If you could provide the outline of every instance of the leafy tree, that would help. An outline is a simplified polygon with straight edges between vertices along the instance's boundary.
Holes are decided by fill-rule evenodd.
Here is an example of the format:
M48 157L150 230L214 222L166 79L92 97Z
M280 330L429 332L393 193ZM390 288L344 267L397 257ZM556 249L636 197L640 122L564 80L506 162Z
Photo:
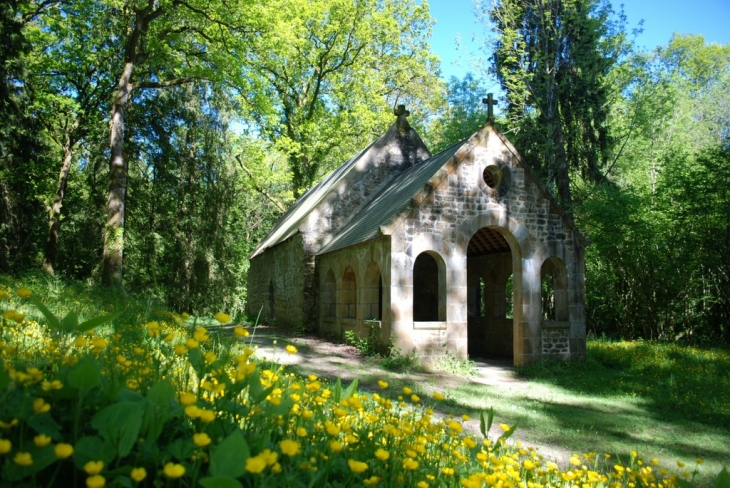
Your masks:
M559 200L568 211L572 211L571 170L577 170L585 180L596 183L600 180L602 168L607 164L612 145L608 124L610 86L607 81L610 71L626 47L622 19L614 20L610 4L602 0L499 0L489 12L497 37L492 67L506 93L508 128L514 131L514 141L528 161L547 181L548 188L555 188Z
M668 45L651 54L640 53L632 62L636 82L624 94L624 99L614 104L613 110L628 136L610 178L611 184L596 190L581 208L578 217L594 242L587 251L588 323L595 332L618 336L689 340L693 342L728 341L728 245L730 226L727 189L730 176L728 172L729 123L726 111L730 86L730 46L706 45L701 36L675 36Z
M104 253L102 265L102 282L108 286L121 286L124 240L125 202L127 183L128 164L124 157L125 110L132 99L133 92L138 89L151 90L183 84L195 79L221 79L228 67L236 63L229 52L240 53L242 40L251 27L251 20L259 17L249 16L248 5L242 1L230 2L191 0L171 0L161 2L151 0L141 3L124 1L120 6L117 21L126 27L126 36L120 37L118 48L122 58L122 65L113 75L118 84L111 105L108 217L104 237Z
M0 204L0 270L7 271L26 268L35 258L37 249L32 236L36 234L43 214L42 199L47 179L49 149L36 113L36 97L34 87L28 80L27 57L33 46L27 36L27 27L36 21L54 1L35 2L22 0L11 0L0 4L0 104Z
M434 154L459 141L467 138L486 122L487 114L487 109L482 100L486 93L482 80L476 79L471 73L467 73L462 80L452 76L448 83L445 103L443 112L439 113L428 128L426 136L429 140L429 148Z
M40 119L58 152L61 163L55 191L52 201L43 258L43 270L53 276L57 258L62 206L66 195L68 179L75 154L89 136L99 137L109 110L109 103L113 89L113 80L108 76L109 67L114 66L117 61L116 47L112 39L123 34L119 25L114 22L115 12L101 2L82 0L65 2L57 8L51 10L44 16L42 25L38 25L28 31L29 40L36 47L28 63L36 90Z
M254 129L286 155L295 198L310 187L325 173L372 139L391 119L389 107L411 95L411 104L427 100L433 90L438 89L436 61L425 42L431 25L427 4L417 5L414 1L334 0L278 0L265 3L266 17L276 35L255 37L252 41L241 90L249 116L254 122Z

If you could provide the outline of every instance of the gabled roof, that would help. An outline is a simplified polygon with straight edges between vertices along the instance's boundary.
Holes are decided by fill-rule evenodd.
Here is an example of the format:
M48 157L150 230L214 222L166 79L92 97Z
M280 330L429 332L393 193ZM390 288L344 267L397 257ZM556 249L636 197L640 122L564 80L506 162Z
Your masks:
M328 198L344 185L350 184L348 180L356 181L358 172L363 171L369 164L375 164L383 151L389 151L394 143L404 160L404 164L412 164L420 160L425 160L431 156L429 152L418 135L408 124L406 118L408 112L401 106L396 112L397 120L386 132L355 156L336 169L303 195L279 220L272 229L248 257L252 259L266 250L283 242L303 230L302 223L306 229L306 219L317 209L326 206ZM399 172L393 168L392 174L387 177L385 181L381 182L381 186L388 186L386 182ZM332 235L336 234L340 229L331 229ZM403 150L403 144L409 147Z
M294 204L280 219L249 256L249 260L260 254L266 249L274 246L288 239L297 233L299 226L313 209L317 207L329 194L332 190L356 164L359 159L378 141L376 140L355 156L336 169L298 199Z
M381 235L381 227L386 226L409 205L411 200L418 192L433 176L462 146L468 140L464 140L454 145L425 161L401 173L392 179L389 184L384 188L353 218L343 228L332 240L321 249L321 253L331 252L355 244L376 238Z
M392 232L389 228L401 215L410 210L412 205L420 205L417 196L447 163L455 157L460 161L466 154L457 154L469 142L475 137L483 136L490 131L494 132L510 153L515 156L515 162L525 170L525 176L532 180L542 194L575 233L577 238L585 244L591 242L580 233L572 219L561 207L505 136L496 129L493 124L488 122L471 137L453 145L441 152L401 172L395 172L341 228L332 230L331 238L316 252L321 254L339 250L349 246L377 238L384 234ZM301 224L311 212L327 199L328 195L351 173L361 159L372 156L369 152L377 151L384 146L383 141L393 135L395 124L385 134L361 152L334 171L304 195L294 205L280 220L249 257L250 259L260 254L266 249L284 241L297 233ZM439 184L432 181L430 185Z

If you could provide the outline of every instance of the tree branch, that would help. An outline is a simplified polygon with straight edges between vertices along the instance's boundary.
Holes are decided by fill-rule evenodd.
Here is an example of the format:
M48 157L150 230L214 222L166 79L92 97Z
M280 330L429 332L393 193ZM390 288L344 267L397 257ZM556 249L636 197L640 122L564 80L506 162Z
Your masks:
M235 158L243 170L250 178L256 191L260 193L276 206L282 213L286 211L286 208L281 201L280 201L272 195L264 188L260 186L256 183L255 179L252 173L244 164L239 154L235 156Z

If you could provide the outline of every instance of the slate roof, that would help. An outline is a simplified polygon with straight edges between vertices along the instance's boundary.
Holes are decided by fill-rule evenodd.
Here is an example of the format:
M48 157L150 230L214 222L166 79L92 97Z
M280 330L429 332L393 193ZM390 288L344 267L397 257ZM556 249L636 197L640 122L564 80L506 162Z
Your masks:
M341 249L359 243L376 238L380 236L380 227L388 224L409 205L411 199L428 181L458 150L469 139L465 140L451 146L440 153L398 174L377 194L343 227L339 233L320 250L321 254Z
M258 245L250 255L249 260L264 252L267 248L272 247L286 240L296 234L300 225L310 212L317 207L356 164L365 153L381 139L377 139L355 156L336 169L298 199L294 204L280 219L268 234Z

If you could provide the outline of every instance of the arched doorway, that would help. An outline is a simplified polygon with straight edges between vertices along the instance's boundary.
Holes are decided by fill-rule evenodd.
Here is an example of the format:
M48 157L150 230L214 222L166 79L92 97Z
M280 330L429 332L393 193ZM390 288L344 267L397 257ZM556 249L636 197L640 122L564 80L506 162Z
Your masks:
M509 244L503 235L495 228L485 227L480 229L472 236L467 247L467 319L468 355L472 358L514 358L513 334L512 303L510 280L512 273L512 252Z

